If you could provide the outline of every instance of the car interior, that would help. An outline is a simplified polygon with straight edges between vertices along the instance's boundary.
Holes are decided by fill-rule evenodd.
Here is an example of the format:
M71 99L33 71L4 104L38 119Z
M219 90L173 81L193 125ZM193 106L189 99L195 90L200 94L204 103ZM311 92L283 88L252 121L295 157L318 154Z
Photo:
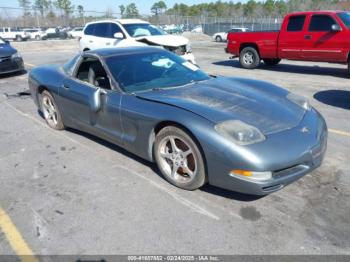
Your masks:
M80 65L77 73L76 76L81 81L89 83L97 87L99 87L110 90L111 88L109 79L107 74L101 63L98 59L92 58L84 58L84 60Z

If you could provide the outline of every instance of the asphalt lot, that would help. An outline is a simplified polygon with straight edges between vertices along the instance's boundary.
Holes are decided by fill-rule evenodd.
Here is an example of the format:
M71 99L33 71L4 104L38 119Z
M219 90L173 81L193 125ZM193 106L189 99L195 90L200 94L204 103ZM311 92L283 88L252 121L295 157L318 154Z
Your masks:
M325 116L330 131L326 158L322 167L281 191L262 198L247 196L208 186L193 192L183 191L168 184L159 174L155 166L117 147L85 134L72 130L59 132L48 129L29 96L17 94L27 90L27 74L0 77L0 174L1 178L0 207L11 219L15 228L8 228L0 223L0 254L15 254L16 250L9 244L8 235L16 229L30 248L35 254L215 254L350 254L350 172L348 167L350 151L350 80L347 76L345 66L341 65L284 61L274 69L264 66L252 71L241 69L237 60L231 61L223 51L224 44L204 41L193 42L193 50L200 67L211 74L246 77L269 81L309 98L313 106ZM28 68L43 64L64 62L78 51L73 41L71 47L33 50L29 49L21 50Z

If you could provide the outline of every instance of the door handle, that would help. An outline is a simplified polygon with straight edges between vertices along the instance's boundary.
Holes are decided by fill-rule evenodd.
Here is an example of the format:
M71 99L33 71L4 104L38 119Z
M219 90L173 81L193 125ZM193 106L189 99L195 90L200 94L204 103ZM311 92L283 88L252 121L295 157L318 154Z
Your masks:
M112 44L109 42L106 43L107 47L108 46Z
M92 39L91 41L90 39L89 43L93 43Z
M70 89L70 87L64 84L61 86L65 89Z
M312 36L310 35L306 35L305 34L304 39L308 40L312 39Z

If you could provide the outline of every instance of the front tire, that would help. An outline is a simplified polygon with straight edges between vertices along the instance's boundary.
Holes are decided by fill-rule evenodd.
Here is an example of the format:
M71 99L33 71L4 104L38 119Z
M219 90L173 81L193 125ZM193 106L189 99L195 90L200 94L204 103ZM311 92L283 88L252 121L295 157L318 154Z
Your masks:
M199 148L190 135L180 128L173 126L169 126L164 128L157 134L154 145L154 156L159 169L166 180L177 187L187 190L194 190L203 186L207 181L204 162L202 154Z
M23 41L23 38L19 35L16 36L16 41L19 42Z
M220 36L216 36L215 40L217 41L215 42L222 42L222 37Z
M278 63L282 60L278 58L274 58L276 59L263 59L264 63L268 66L274 66L278 64L280 64Z
M50 92L49 92L45 90L41 93L41 112L42 112L45 119L45 120L50 127L56 130L62 130L64 129L64 125L62 119L59 109L53 97Z
M261 60L258 51L253 47L245 47L240 53L240 63L243 68L248 69L253 69L259 66Z

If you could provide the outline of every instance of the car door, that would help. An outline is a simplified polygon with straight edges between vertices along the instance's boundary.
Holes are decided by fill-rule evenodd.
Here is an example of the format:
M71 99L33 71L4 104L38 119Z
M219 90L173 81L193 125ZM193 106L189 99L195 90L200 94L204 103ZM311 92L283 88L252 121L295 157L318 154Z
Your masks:
M303 45L304 34L305 28L306 15L293 15L286 18L287 22L282 26L279 36L279 44L278 49L280 58L290 59L293 60L297 60L301 58L301 52Z
M89 57L85 56L80 59L78 63L76 68L71 75L67 75L67 77L63 80L62 85L59 90L60 104L60 109L65 117L64 121L68 122L68 125L73 125L74 127L78 127L84 130L90 127L90 117L92 109L92 103L95 94L97 90L96 87L88 83Z
M304 37L303 44L302 56L304 60L333 62L346 61L346 57L347 55L344 48L347 45L346 40L342 35L342 29L337 21L331 16L327 14L316 14L311 16L310 21L307 32ZM341 31L334 30L331 28L336 25Z
M85 53L72 76L65 79L59 93L63 114L73 126L115 143L121 144L122 130L120 120L120 111L119 109L121 97L121 93L114 89L111 84L110 78L99 59ZM92 84L89 78L91 68L98 63L102 69L94 77L98 80ZM103 79L100 78L103 74Z
M111 47L111 39L107 36L109 36L109 24L111 23L105 22L100 22L102 23L97 23L95 24L94 35L95 36L93 40L92 47L91 49L95 49L106 48Z

